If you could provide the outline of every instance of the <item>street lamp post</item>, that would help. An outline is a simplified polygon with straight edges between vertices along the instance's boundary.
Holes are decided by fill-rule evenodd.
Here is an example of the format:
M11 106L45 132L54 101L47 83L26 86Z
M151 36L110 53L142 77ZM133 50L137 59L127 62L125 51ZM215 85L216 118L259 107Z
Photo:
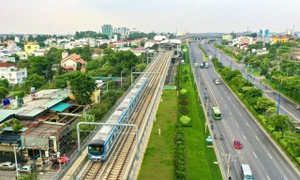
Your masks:
M278 116L280 109L281 96L282 88L282 79L280 82L280 89L278 97L278 103L277 108L277 112L276 112Z
M15 158L16 170L16 174L17 180L19 176L18 171L18 163L17 165L18 161L17 163L17 157L16 150L19 148L14 146L14 154Z
M278 97L277 112L276 111L277 115L278 115L280 111L281 96L282 90L282 81L288 79L293 78L291 77L295 77L293 76L285 78L278 78L274 76L271 77L273 78L281 80L280 81L280 89Z

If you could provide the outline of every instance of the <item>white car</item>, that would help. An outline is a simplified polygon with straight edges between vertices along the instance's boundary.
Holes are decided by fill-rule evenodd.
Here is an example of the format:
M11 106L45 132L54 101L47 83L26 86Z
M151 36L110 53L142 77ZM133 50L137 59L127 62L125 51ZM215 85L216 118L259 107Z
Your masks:
M19 168L18 169L19 172L22 173L31 173L31 167L29 165L25 165Z

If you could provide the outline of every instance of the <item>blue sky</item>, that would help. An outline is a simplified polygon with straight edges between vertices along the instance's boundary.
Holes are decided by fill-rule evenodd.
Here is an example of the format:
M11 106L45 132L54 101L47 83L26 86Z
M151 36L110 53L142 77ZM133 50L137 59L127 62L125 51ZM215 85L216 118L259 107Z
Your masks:
M0 20L0 33L65 33L75 33L75 31L89 30L100 31L101 25L107 23L111 24L116 27L124 26L147 32L154 30L157 32L175 32L177 28L178 31L197 32L220 32L243 31L247 30L248 25L250 30L255 31L268 28L271 31L284 31L292 28L294 24L300 31L300 0L105 0L20 0L1 0Z

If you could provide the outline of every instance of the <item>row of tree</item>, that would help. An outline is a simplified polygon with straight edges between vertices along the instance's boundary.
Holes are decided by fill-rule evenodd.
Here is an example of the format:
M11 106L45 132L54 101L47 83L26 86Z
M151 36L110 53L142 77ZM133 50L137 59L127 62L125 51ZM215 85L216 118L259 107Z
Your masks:
M108 39L110 38L106 35L101 33L98 33L94 31L79 31L81 32L76 31L75 35L75 39L88 38L99 38L104 39Z
M246 81L239 70L232 70L228 67L219 68L219 62L217 58L213 58L213 62L216 68L221 75L225 82L227 82L232 89L240 98L246 105L249 109L255 116L273 136L281 145L285 147L287 152L300 164L300 134L295 132L296 130L288 116L276 114L276 104L268 98L262 96L263 94L262 90L254 87L252 83Z

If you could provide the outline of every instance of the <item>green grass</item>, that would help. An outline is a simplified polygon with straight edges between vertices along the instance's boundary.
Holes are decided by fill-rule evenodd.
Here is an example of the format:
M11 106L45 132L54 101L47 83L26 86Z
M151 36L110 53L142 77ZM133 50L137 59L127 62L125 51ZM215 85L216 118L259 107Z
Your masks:
M158 111L156 117L156 121L153 126L150 139L146 151L138 178L140 180L148 180L153 179L157 180L164 179L173 179L174 173L174 144L175 126L177 123L177 91L173 90L164 90L162 96L163 102L160 103ZM161 129L161 136L158 135L158 129Z
M186 106L189 110L188 116L192 119L193 127L186 127L184 130L186 156L187 172L187 179L192 179L199 180L197 179L206 180L218 180L223 179L218 165L212 163L217 160L213 149L207 148L207 144L205 140L210 134L204 132L204 127L205 119L204 112L202 108L201 103L198 96L195 85L193 83L193 77L191 73L191 69L189 65L189 61L186 61L187 65L181 67L181 72L184 72L185 69L188 70L189 79L185 83L182 79L182 87L188 90L188 99L189 105Z
M260 71L256 69L252 68L248 68L247 71L248 72L253 75L256 76L260 76ZM253 70L253 71L252 72L252 70Z

